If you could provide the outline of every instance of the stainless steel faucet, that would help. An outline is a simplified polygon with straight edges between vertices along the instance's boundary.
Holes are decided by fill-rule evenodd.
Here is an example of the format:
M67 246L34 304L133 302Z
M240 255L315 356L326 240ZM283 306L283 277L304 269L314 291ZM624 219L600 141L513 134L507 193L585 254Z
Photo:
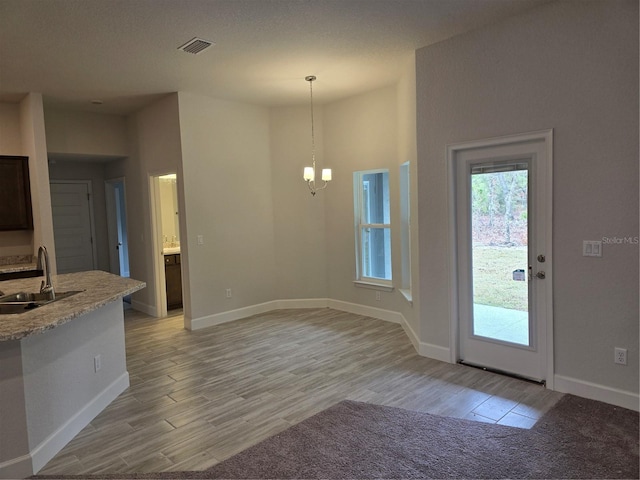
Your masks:
M40 293L44 293L49 294L51 300L55 300L55 293L54 288L51 281L51 274L49 258L47 250L45 246L40 246L38 252L38 258L37 262L38 266L38 269L43 269L43 271L45 278L41 283ZM44 259L44 265L43 262L43 257Z

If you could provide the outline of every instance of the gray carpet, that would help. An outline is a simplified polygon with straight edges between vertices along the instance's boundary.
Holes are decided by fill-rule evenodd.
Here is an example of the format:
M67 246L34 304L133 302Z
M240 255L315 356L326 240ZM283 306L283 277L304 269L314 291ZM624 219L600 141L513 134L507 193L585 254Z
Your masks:
M639 478L639 418L637 412L566 394L531 430L476 422L351 401L344 401L202 472L173 472L153 474L85 476L40 476L36 478L225 478L229 479L300 478L350 479L385 478Z

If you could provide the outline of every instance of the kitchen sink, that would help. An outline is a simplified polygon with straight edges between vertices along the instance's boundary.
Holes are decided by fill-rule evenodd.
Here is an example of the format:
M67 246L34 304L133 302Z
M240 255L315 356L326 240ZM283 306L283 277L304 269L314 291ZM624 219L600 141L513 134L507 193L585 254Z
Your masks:
M39 307L72 296L82 291L67 291L65 292L56 292L53 300L51 293L34 293L22 292L0 296L0 314L17 314L24 313Z

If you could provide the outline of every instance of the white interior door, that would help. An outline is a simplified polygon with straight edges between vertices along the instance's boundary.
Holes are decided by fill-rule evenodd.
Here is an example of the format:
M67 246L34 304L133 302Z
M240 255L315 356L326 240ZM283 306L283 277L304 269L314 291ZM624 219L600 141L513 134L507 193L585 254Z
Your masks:
M74 272L94 270L96 262L96 254L93 239L92 212L90 200L90 182L62 182L52 181L50 185L57 270L58 274Z
M551 327L551 253L550 150L545 139L512 139L508 142L499 141L495 144L488 142L457 148L451 156L455 168L457 269L458 359L468 364L486 367L543 382L549 378Z

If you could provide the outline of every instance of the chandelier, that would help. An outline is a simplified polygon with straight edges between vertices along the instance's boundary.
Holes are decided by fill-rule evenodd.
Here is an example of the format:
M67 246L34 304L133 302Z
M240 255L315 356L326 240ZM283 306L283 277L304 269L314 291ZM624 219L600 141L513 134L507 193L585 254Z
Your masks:
M312 83L316 80L316 76L308 76L304 79L309 82L310 88L310 101L311 123L311 133L312 155L312 166L304 168L303 178L306 182L311 194L315 196L317 191L321 190L327 187L328 182L331 181L332 177L331 169L322 169L321 181L323 182L321 186L316 186L316 172L315 149L314 124L313 105L313 90Z

